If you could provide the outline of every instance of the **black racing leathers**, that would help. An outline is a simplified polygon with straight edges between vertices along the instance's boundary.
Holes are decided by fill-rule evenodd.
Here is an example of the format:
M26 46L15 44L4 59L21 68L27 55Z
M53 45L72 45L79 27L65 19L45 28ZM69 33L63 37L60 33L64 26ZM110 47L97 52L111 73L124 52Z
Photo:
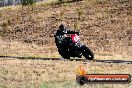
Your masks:
M61 43L63 39L62 38L64 34L78 34L79 36L79 32L77 32L66 29L62 31L61 31L58 29L55 35L55 42L57 45L57 47L59 43L60 44Z

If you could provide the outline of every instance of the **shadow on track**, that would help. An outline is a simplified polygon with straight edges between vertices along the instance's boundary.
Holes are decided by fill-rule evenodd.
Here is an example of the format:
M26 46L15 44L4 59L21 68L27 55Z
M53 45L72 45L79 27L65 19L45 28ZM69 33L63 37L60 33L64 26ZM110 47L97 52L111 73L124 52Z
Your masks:
M109 63L121 63L132 64L132 61L120 60L96 60L96 62L100 62Z
M19 56L21 57L17 56L0 56L0 58L10 58L23 59L23 60L26 59L39 60L62 60L62 58L45 58L33 57L23 57Z
M27 59L38 60L60 60L58 61L64 60L65 62L65 59L61 58L44 58L30 57L25 57L11 56L0 56L0 58L12 58L21 59L25 60L23 59L27 60L25 59L29 60ZM92 61L96 62L109 63L121 63L132 64L132 61L120 60L96 60L96 59ZM86 62L91 60L81 59L71 59L67 61L81 61Z

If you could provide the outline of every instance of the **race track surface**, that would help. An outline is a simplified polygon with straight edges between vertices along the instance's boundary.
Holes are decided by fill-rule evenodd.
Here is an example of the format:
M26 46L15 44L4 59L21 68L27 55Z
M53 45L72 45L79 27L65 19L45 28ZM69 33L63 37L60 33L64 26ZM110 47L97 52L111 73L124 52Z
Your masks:
M60 60L67 61L74 61L72 60L77 61L81 61L86 62L91 60L82 59L70 59L56 58L43 58L29 57L23 57L9 56L0 56L0 58L4 58L2 59L7 58L13 58L22 59L26 59L39 60L58 60L62 61ZM95 59L91 61L97 62L106 63L121 63L132 64L132 61L122 60L99 60Z

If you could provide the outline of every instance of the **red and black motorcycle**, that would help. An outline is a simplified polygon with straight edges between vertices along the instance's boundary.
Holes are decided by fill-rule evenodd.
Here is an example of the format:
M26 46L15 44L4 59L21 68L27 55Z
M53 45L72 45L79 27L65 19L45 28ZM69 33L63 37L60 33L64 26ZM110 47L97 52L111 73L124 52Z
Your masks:
M87 59L90 60L94 59L94 55L92 51L90 49L80 42L80 36L77 34L64 34L61 38L62 41L58 44L56 44L58 49L59 54L65 59L70 59L70 57L77 57L81 58L83 54L83 56Z

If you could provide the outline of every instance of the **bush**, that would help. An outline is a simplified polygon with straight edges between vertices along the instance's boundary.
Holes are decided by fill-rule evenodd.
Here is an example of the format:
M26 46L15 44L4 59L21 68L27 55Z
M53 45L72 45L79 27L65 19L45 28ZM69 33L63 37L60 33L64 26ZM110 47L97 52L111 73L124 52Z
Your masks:
M57 0L60 2L58 3L63 3L63 0Z
M81 9L77 9L78 19L79 20L80 20L83 14L83 11Z
M22 5L33 5L31 4L35 3L35 0L22 0Z

